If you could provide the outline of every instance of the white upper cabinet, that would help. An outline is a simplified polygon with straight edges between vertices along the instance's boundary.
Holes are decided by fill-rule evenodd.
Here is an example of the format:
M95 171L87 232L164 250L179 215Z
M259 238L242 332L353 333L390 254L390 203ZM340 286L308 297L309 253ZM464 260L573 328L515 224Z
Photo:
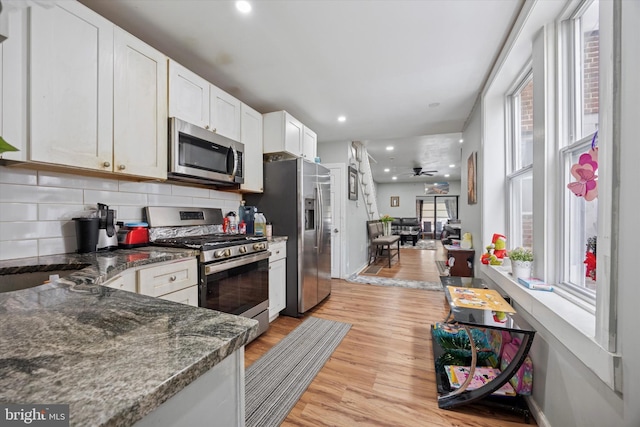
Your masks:
M167 57L158 51L116 26L114 37L114 155L114 172L139 176L153 177L167 179L167 142L168 136L167 103Z
M210 125L213 131L219 134L236 141L240 141L241 137L241 102L235 98L215 86L210 85Z
M240 141L245 145L244 160L244 183L240 185L241 190L249 192L263 192L263 119L262 114L242 103L240 108L241 114L241 136Z
M240 140L240 114L240 101L210 83L191 71L174 61L169 60L169 117L176 117L239 142Z
M303 134L303 142L302 157L310 161L314 161L317 154L317 136L315 132L305 126L304 125Z
M26 109L27 101L27 16L28 12L26 8L17 8L11 9L6 5L2 12L6 15L7 23L7 39L0 44L0 135L9 143L19 150L15 152L6 152L1 155L3 159L27 161L27 113Z
M284 152L297 157L301 156L302 151L303 133L303 124L285 111L279 111L268 113L263 116L264 120L264 153L271 153Z
M209 89L210 83L186 68L172 60L169 60L169 117L176 117L188 122L209 130L210 116Z
M30 132L31 160L98 170L112 170L113 156L113 24L77 2L61 2L54 8L33 7L31 11L30 34L30 85Z
M316 155L316 145L317 137L315 133L286 111L279 111L275 112L264 114L264 153L285 153L297 157L304 157L313 162Z

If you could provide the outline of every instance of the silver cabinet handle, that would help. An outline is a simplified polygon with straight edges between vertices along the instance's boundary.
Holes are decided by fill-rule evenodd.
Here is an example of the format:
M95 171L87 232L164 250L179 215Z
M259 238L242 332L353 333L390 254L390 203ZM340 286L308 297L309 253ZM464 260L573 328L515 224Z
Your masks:
M170 281L173 282L177 280L177 277L174 275L170 277Z
M125 170L126 166L122 164L118 166L118 169L121 170Z
M334 230L334 233L338 233L339 231L336 227Z
M205 129L209 130L210 126L208 124L207 126L206 124Z
M106 161L103 163L104 168L105 167L109 167L111 166L110 162Z

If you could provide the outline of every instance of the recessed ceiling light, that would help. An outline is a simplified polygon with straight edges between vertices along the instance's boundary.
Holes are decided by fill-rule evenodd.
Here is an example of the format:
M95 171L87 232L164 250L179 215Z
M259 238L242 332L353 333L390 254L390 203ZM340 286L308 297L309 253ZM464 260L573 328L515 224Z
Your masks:
M459 143L463 143L464 141L465 140L461 138L459 141Z
M394 148L393 146L387 146L386 149L387 151L391 151L395 149Z
M455 164L450 164L449 166L450 168L454 168L455 166Z
M344 116L339 116L337 120L340 122L344 122L346 121L346 117Z
M390 169L389 168L385 168L384 171L385 172L390 172Z
M444 177L446 178L450 177L450 174L445 174Z
M392 179L393 180L397 180L397 176L393 176Z
M252 8L251 4L248 1L244 0L238 0L240 1L236 1L236 7L238 11L245 14L251 12Z

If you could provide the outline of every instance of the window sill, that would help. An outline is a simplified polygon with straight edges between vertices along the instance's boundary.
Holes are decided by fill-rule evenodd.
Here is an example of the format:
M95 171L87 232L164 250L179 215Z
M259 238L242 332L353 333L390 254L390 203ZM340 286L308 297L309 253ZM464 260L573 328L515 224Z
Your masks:
M539 325L562 344L578 359L613 390L621 391L620 381L615 381L615 377L621 364L620 356L604 349L595 340L595 328L596 322L595 315L584 307L577 304L557 294L555 290L552 292L529 290L512 279L509 268L498 266L481 265L479 269L480 273L492 282L512 299L512 303L518 306L516 310L522 310L532 318ZM546 335L545 331L539 331L542 335Z

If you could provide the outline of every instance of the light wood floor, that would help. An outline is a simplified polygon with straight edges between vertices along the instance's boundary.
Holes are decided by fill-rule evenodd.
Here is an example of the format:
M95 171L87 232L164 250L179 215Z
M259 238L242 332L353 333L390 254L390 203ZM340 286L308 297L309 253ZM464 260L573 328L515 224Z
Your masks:
M332 293L329 298L306 315L352 323L352 328L285 420L282 426L457 426L497 427L525 425L522 417L501 411L497 413L477 405L451 410L442 410L437 407L435 378L429 325L443 319L446 313L443 292L357 284L333 279ZM400 262L383 273L398 278L427 281L439 281L433 261L444 257L441 246L437 251L402 249ZM281 316L271 324L268 331L245 348L245 366L250 365L304 320Z

